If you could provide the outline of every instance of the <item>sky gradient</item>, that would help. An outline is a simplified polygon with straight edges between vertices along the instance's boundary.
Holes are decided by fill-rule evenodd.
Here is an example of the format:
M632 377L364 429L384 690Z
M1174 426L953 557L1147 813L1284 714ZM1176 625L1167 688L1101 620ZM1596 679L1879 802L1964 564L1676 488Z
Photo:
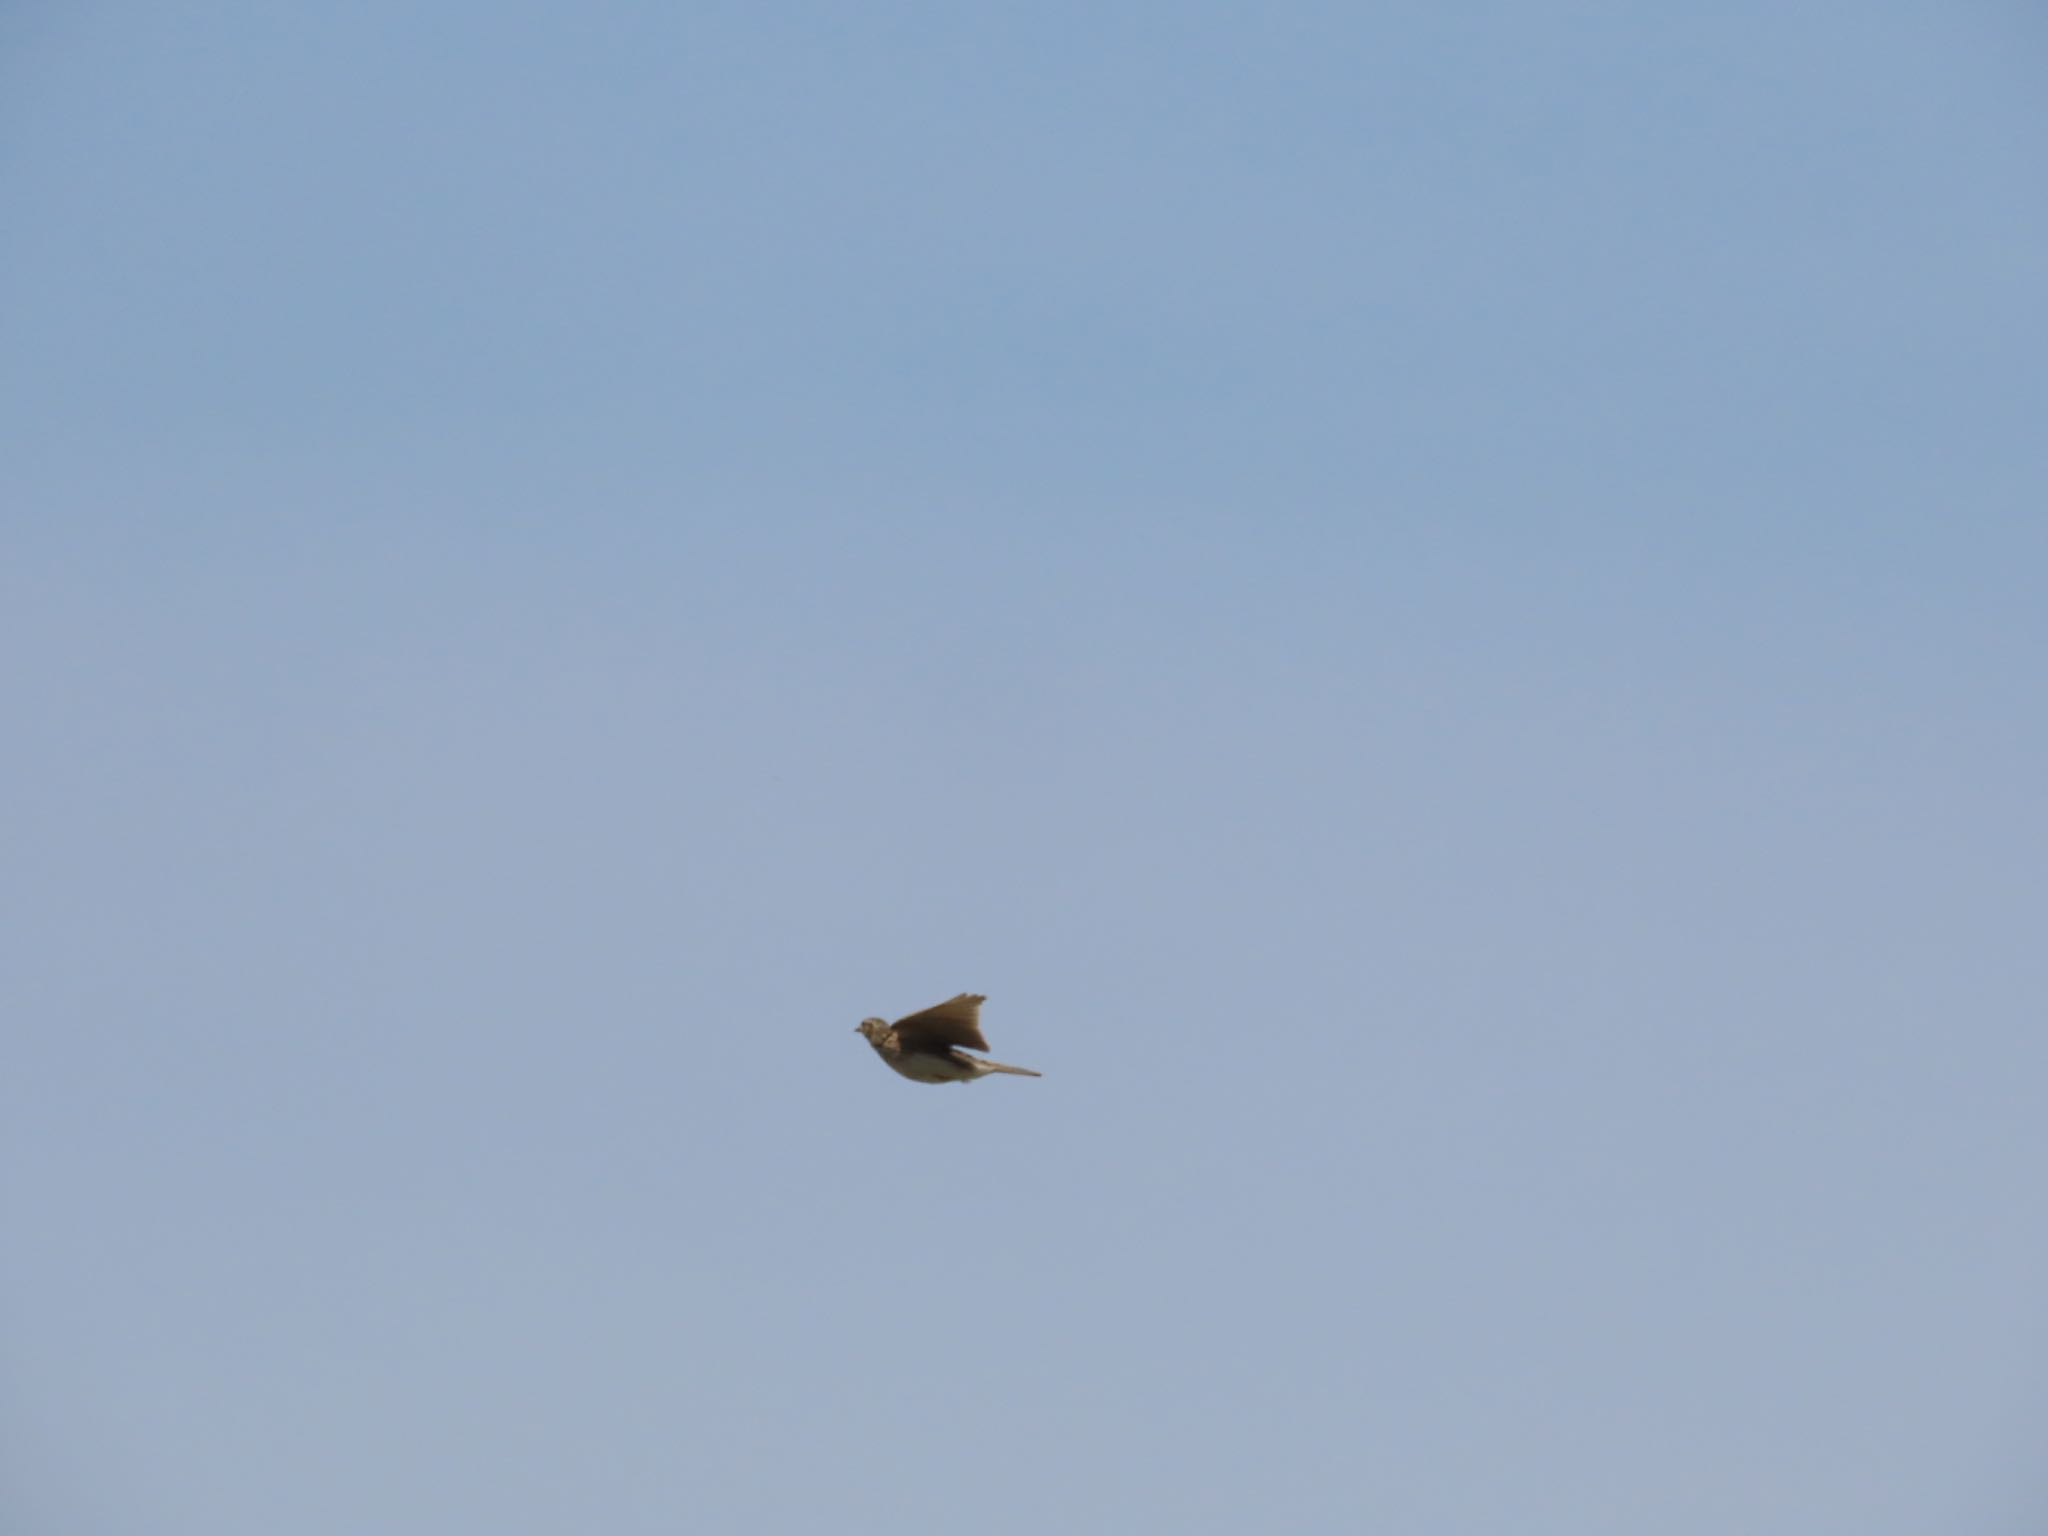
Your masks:
M1471 5L269 6L175 2L0 8L0 1242L0 1525L41 1536L518 1532L925 1533L2039 1533L2048 1519L2048 1018L2048 25L2017 4ZM852 1029L976 990L994 1054L1047 1075L930 1089L888 1074Z

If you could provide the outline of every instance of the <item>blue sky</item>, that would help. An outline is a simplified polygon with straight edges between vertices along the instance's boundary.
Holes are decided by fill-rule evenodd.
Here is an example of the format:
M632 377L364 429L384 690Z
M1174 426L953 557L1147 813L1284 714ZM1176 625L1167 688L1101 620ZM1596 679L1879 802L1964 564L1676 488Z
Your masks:
M2038 1532L2044 1509L2048 779L2047 28L2020 5L1426 6L262 6L173 2L0 11L0 828L1 1491L11 1528L47 1533L672 1532ZM995 1053L1046 1077L932 1090L887 1074L852 1027L977 990Z

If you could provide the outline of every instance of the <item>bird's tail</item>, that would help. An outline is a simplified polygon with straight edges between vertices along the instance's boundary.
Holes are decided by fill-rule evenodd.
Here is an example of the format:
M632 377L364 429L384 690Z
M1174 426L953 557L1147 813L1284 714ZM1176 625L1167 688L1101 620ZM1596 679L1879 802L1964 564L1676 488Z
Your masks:
M1044 1074L1034 1070L985 1059L981 1059L981 1065L990 1072L1036 1077L1040 1077Z

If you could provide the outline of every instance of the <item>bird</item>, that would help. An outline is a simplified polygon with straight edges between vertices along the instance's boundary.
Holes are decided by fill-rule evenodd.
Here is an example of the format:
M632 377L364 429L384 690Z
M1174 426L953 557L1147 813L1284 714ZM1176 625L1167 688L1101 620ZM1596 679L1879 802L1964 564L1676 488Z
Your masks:
M994 1073L1040 1077L1040 1072L967 1054L961 1047L984 1051L989 1049L979 1026L979 1006L987 1000L984 995L962 993L943 1003L891 1022L878 1017L865 1018L856 1028L887 1066L910 1080L922 1083L970 1082Z

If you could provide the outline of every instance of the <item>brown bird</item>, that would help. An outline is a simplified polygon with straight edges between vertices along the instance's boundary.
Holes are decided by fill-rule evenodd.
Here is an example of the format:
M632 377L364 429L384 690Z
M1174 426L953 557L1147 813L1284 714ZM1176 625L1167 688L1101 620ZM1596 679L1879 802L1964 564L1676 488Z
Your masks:
M921 1083L968 1082L993 1073L1040 1077L1037 1071L968 1055L960 1046L984 1052L989 1049L980 1029L978 1013L985 996L963 993L941 1004L890 1023L876 1016L865 1019L856 1027L886 1064L905 1077Z

